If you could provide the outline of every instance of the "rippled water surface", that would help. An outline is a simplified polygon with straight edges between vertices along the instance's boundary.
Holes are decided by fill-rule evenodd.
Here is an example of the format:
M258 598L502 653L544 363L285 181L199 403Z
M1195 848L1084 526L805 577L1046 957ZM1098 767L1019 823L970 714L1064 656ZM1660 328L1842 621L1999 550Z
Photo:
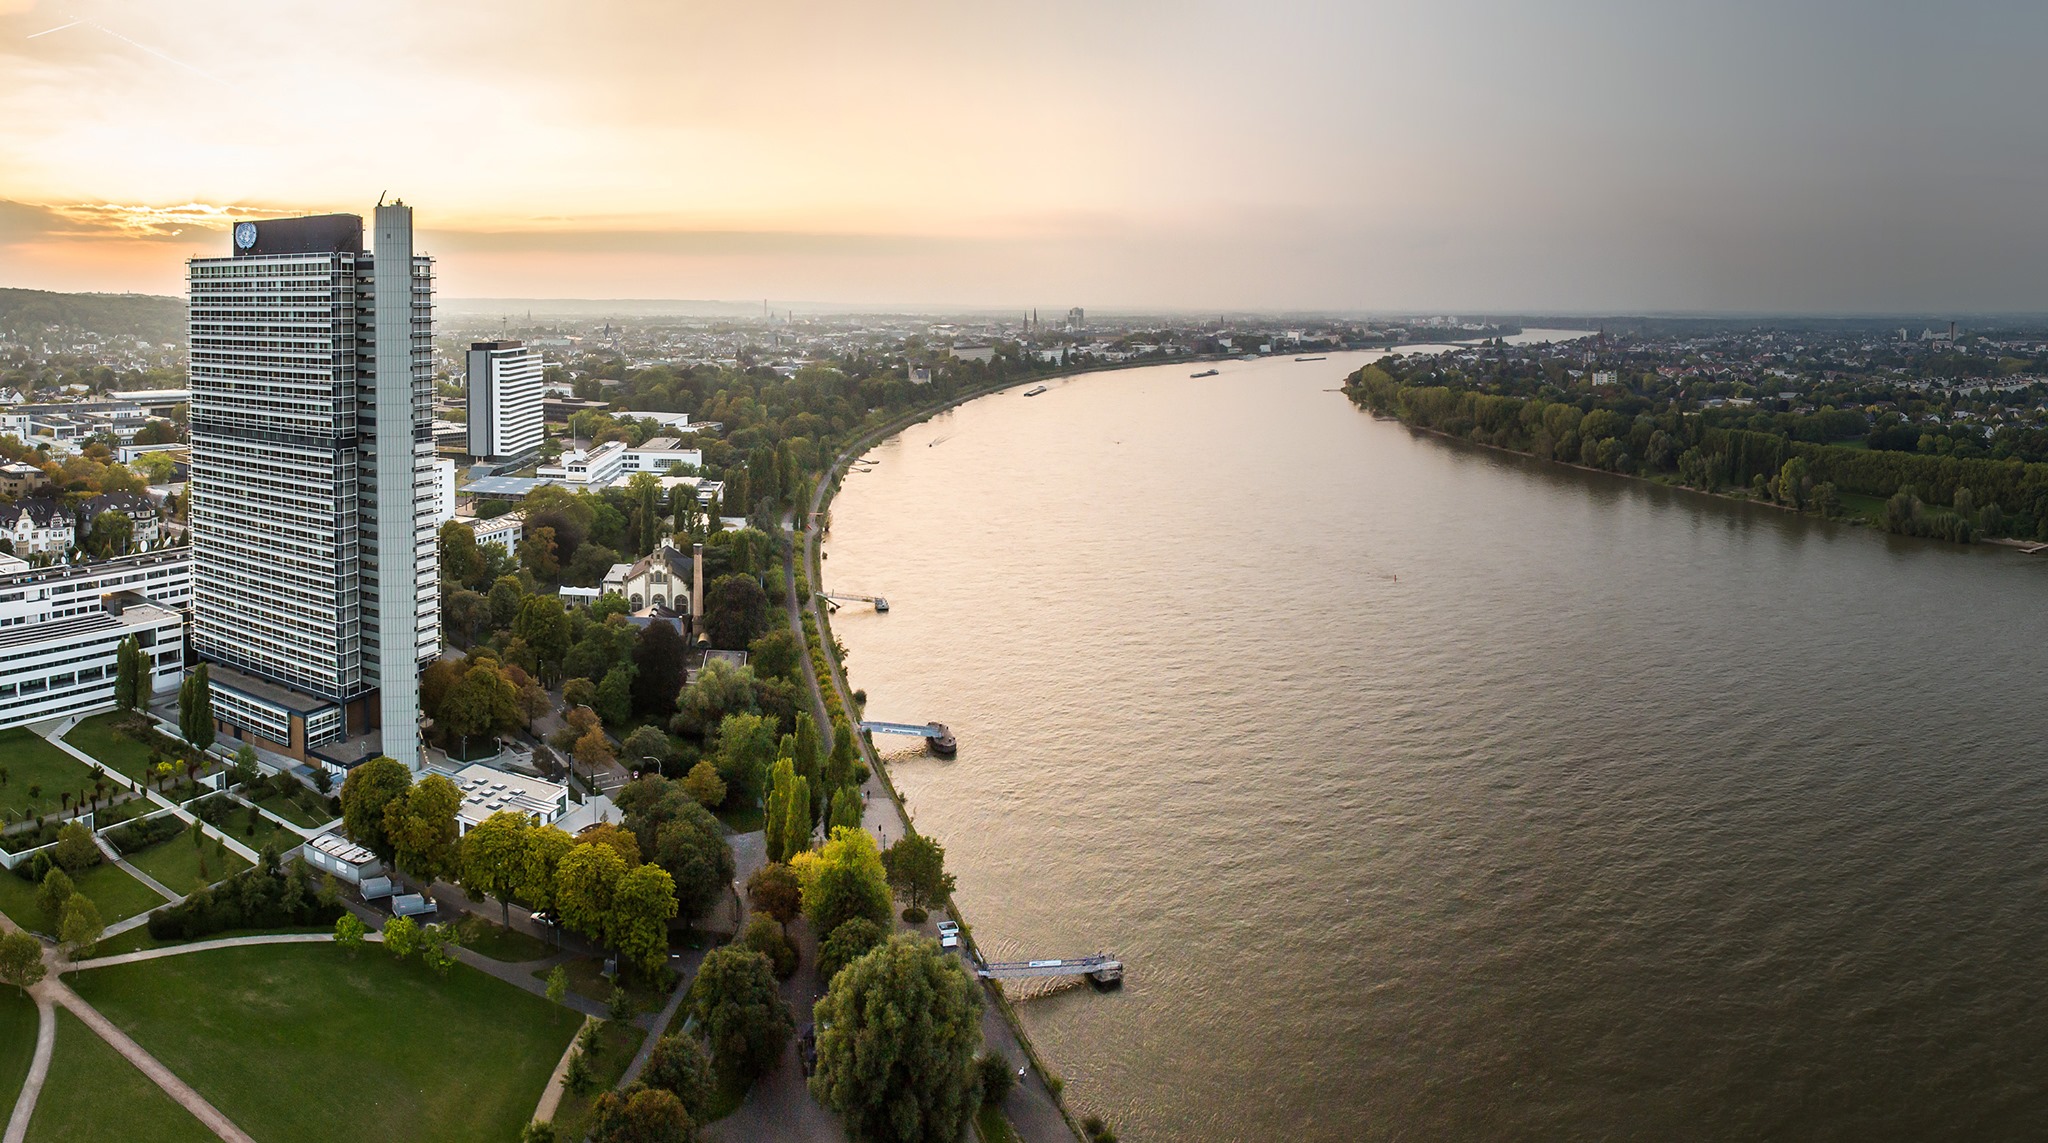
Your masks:
M1365 356L1233 363L1198 381L1181 365L1084 376L976 401L882 444L836 500L825 585L887 595L891 614L847 609L834 622L873 718L949 722L962 742L956 762L907 757L893 768L921 828L942 838L984 947L1028 957L1116 950L1131 966L1121 994L1069 991L1024 1002L1025 1019L1079 1108L1108 1110L1132 1140L1322 1139L2027 1137L2048 1134L2048 812L2041 653L2048 630L2048 558L1902 540L1425 438L1357 412L1334 388Z

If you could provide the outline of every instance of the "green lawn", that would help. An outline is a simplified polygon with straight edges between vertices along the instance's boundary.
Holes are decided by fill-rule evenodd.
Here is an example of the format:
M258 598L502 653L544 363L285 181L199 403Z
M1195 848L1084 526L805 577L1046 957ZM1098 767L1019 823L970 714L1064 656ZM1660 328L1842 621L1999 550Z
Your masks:
M230 851L224 851L216 840L208 838L195 847L188 834L181 834L124 858L130 863L175 892L189 893L250 867L251 863Z
M273 793L257 801L258 805L285 820L308 829L315 829L325 825L333 819L328 817L315 817L292 800Z
M60 792L67 791L75 795L92 788L92 770L24 726L0 731L0 769L5 769L6 779L0 786L0 810L31 816L61 812Z
M465 914L455 923L463 946L491 959L503 962L516 963L538 960L554 954L557 950L549 943L525 933L496 924L476 914Z
M250 810L236 802L233 814L214 828L227 834L236 841L259 853L268 845L274 844L281 855L305 842L304 837L280 825L268 816L256 813L252 826Z
M570 992L603 1005L609 1005L614 983L603 975L603 957L584 957L565 962ZM639 1011L657 1011L666 1003L667 995L641 987L630 986L626 989ZM544 979L554 970L550 967L533 973L536 978Z
M89 1143L117 1139L146 1139L158 1143L208 1143L217 1137L70 1013L59 1009L55 1048L50 1071L26 1135L30 1143Z
M115 725L131 717L114 711L81 720L64 738L66 742L101 761L111 769L139 782L147 780L148 748L145 744L116 732Z
M127 965L82 969L65 977L72 987L256 1139L346 1143L378 1139L425 1139L498 1143L518 1137L579 1022L545 1000L459 964L440 977L415 962L399 963L374 945L353 956L329 943L215 950Z
M103 922L108 925L167 904L162 897L111 863L103 862L72 877L75 889L86 894L99 910ZM35 886L15 873L0 871L0 910L22 926L47 932L54 931L53 925L42 917L34 902Z
M581 1096L564 1091L553 1121L562 1139L583 1140L588 1130L587 1118L592 1104L599 1095L614 1088L644 1040L645 1032L636 1026L607 1021L599 1025L599 1051L588 1060L597 1083L589 1095Z
M11 1112L32 1060L38 1026L38 1015L33 1001L11 986L0 986L0 1123L4 1123Z

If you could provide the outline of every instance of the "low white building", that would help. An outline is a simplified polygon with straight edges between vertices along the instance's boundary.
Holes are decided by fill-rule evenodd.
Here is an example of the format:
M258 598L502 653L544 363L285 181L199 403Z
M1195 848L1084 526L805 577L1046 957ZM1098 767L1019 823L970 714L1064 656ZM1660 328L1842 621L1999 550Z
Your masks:
M308 864L351 884L360 885L383 874L385 865L371 850L338 834L327 833L317 836L304 844L302 853Z
M564 453L555 464L540 466L536 471L537 478L562 480L576 484L609 485L623 473L628 446L622 441L611 441L588 451L577 450Z
M471 517L455 517L458 521L470 527L479 545L494 544L500 547L508 554L515 553L518 545L523 539L523 511L512 511L490 519Z
M173 690L181 679L184 660L184 610L191 600L192 564L189 552L174 550L67 567L0 572L0 728L110 709L113 705L118 645L133 635L151 661L150 692Z
M640 446L626 451L623 471L628 475L642 473L666 474L672 465L681 464L694 469L702 466L702 452L698 449L681 447L680 438L658 437L650 439Z
M459 832L465 834L495 813L509 811L527 815L541 825L552 825L562 820L567 813L569 804L567 787L541 778L503 771L474 762L447 776L462 792L463 800L457 814Z

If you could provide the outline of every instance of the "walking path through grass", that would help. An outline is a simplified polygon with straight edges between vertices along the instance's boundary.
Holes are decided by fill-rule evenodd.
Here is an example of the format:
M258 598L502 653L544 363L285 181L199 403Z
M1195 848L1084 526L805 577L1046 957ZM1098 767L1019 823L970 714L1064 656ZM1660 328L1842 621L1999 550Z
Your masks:
M151 1083L152 1078L128 1063L78 1017L67 1011L57 1014L57 1054L27 1130L26 1143L89 1143L120 1139L148 1139L156 1143L209 1143L217 1134Z
M39 1037L38 1027L40 1023L38 1005L34 1000L14 989L0 989L0 1111L11 1112L18 1094L29 1077Z

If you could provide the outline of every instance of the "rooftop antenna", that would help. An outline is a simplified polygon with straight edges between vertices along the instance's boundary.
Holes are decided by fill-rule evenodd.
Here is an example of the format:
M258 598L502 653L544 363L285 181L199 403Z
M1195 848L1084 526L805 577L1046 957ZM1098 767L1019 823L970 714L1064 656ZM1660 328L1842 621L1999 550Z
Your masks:
M388 189L380 192L380 197L377 204L380 207L384 205L385 198L388 194Z

